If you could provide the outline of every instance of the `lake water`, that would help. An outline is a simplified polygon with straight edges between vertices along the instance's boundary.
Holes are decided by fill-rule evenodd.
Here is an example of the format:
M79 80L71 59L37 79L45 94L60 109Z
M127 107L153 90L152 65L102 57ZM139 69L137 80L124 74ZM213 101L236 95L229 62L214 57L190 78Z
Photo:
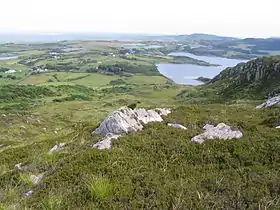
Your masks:
M152 49L156 49L164 47L160 45L151 45L140 43L132 43L130 44L123 44L123 47L128 48L137 48Z
M19 57L17 56L7 56L1 57L0 55L0 60L5 60L16 59Z
M67 52L72 52L77 51L84 50L84 48L66 48L62 49L62 51Z
M226 68L235 66L239 63L243 62L247 62L247 60L230 59L219 57L201 56L197 56L193 54L180 52L175 52L177 53L172 53L168 55L175 56L185 56L196 59L208 62L212 64L217 64L221 66L203 66L187 64L161 64L157 65L159 72L164 75L171 79L175 82L179 84L194 85L198 85L203 84L202 82L195 80L199 77L213 78Z

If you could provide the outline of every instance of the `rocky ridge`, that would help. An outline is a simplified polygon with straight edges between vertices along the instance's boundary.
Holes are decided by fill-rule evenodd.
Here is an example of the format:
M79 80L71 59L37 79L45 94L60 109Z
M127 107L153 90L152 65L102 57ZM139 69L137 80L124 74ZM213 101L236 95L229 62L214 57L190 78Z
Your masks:
M115 111L110 114L100 125L100 126L93 131L92 134L99 134L105 136L99 142L93 145L93 148L102 149L110 149L112 140L117 140L121 135L119 134L127 134L127 133L139 131L143 129L143 125L147 124L151 122L162 122L163 120L162 116L168 115L172 110L164 108L159 108L152 110L146 110L142 108L131 109L131 108L126 107Z
M239 98L242 97L261 98L270 96L274 96L280 93L280 56L272 56L270 57L264 57L253 60L246 63L240 63L234 67L228 68L223 71L218 75L211 80L209 84L210 86L215 87L219 89L219 95L223 95L229 98L235 96Z

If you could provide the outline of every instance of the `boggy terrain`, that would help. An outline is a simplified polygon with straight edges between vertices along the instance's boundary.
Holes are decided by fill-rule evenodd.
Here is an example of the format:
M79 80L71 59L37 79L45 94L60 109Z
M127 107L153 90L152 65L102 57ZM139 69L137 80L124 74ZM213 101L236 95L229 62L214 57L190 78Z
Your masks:
M46 50L46 44L38 45L31 51L18 50L19 59L1 61L1 67L5 68L1 74L0 99L0 209L191 209L225 208L230 209L279 208L280 196L280 155L279 132L280 118L279 101L276 97L273 103L255 108L266 101L266 97L278 95L278 57L262 58L226 70L203 86L189 87L175 84L170 80L160 75L153 67L158 59L173 60L174 58L163 55L147 55L125 52L129 59L122 60L115 51L115 43L105 42L80 42L75 47L92 49L68 52L53 51L66 43L49 44ZM118 138L111 138L110 147L100 149L100 141L117 134ZM64 57L60 62L45 57L47 50L51 50L51 56ZM7 74L7 68L17 70L14 74ZM163 114L158 110L170 110L170 113ZM103 128L111 132L95 132ZM98 50L96 58L91 52ZM235 87L234 94L228 90ZM7 75L16 76L8 79Z

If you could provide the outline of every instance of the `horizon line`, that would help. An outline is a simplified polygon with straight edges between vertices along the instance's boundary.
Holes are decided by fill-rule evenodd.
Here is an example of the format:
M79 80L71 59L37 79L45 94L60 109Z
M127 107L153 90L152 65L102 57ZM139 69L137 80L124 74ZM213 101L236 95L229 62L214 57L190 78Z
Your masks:
M251 36L241 37L225 35L221 35L212 33L196 32L192 33L146 33L140 32L142 33L130 32L104 32L84 31L76 31L52 32L28 31L4 31L0 32L0 36L3 35L30 35L49 36L54 36L66 34L87 34L114 35L132 35L151 36L181 36L200 35L206 35L222 37L235 38L239 39L254 38L266 39L273 38L280 38L280 34L279 36L269 36L265 37Z

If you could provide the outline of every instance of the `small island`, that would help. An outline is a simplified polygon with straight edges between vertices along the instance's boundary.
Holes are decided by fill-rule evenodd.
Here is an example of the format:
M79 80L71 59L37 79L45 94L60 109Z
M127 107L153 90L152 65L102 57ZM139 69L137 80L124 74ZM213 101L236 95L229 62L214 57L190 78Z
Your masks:
M200 77L199 76L196 80L201 82L206 83L210 82L212 80L210 78Z

